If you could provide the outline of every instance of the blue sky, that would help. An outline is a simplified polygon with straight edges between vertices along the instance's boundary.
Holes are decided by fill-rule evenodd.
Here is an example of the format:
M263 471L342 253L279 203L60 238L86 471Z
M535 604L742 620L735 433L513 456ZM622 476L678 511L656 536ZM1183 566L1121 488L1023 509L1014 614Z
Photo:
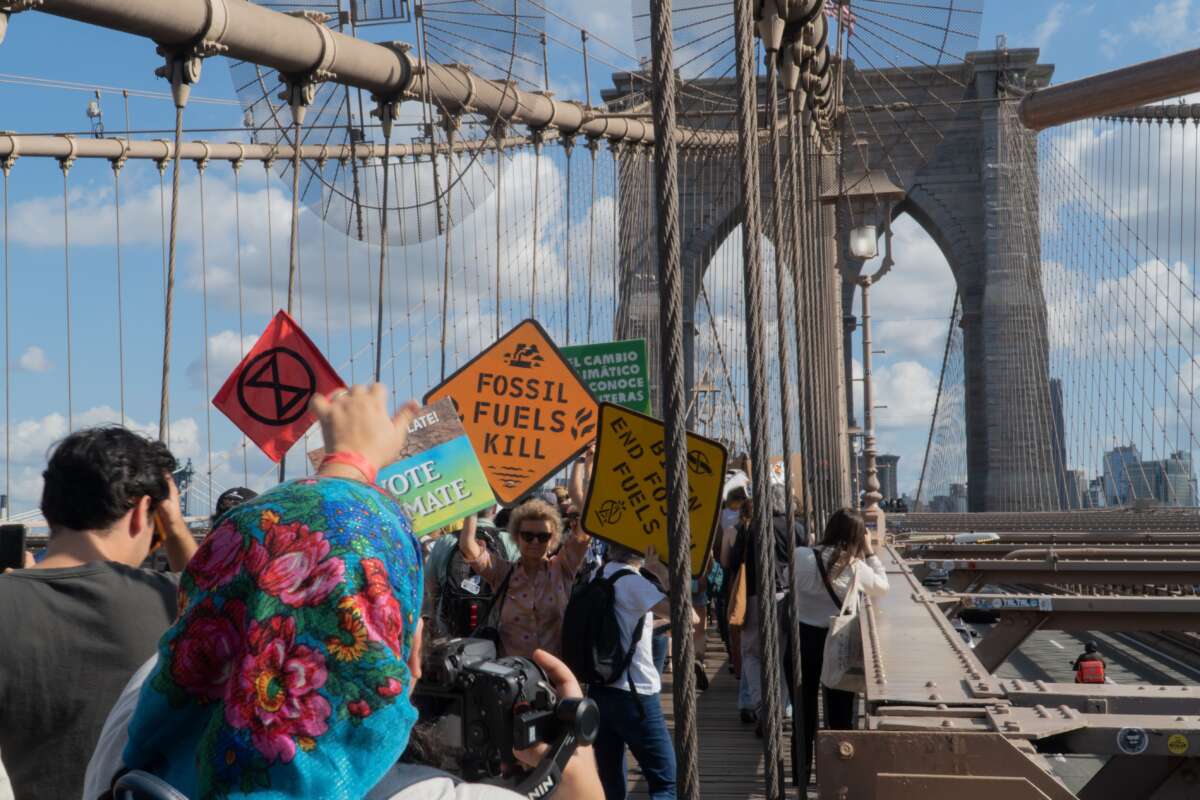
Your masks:
M242 457L238 436L214 411L209 427L206 398L215 392L240 353L234 224L242 225L242 258L248 270L273 271L277 306L286 267L286 223L290 201L276 174L268 185L262 168L251 164L240 175L241 217L235 215L232 172L219 164L206 173L205 273L199 269L202 242L198 224L187 225L181 247L173 396L173 447L203 468L210 449L216 452L213 481L226 486L242 482ZM16 510L37 502L44 449L66 432L67 394L61 173L55 161L20 159L10 178L12 447L10 470ZM21 76L166 94L167 85L152 74L159 61L150 42L36 13L15 15L0 49L0 128L26 133L88 132L84 110L92 90L61 90L28 85ZM879 377L880 449L901 454L901 490L915 487L953 291L949 271L933 244L910 223L898 226L898 265L888 292L877 301L878 332L888 353L877 362ZM994 0L985 9L979 47L991 48L998 34L1006 34L1009 47L1039 46L1060 82L1182 49L1200 32L1200 3L1184 0L1140 4L1131 12L1127 3ZM70 170L73 410L75 426L119 418L112 172L106 163L81 161ZM129 164L122 173L122 256L127 417L147 430L156 429L161 326L161 253L157 173L150 164ZM316 285L305 289L308 328L348 379L366 374L367 278L356 269L351 321L335 319L327 341ZM185 119L188 129L237 128L242 120L228 67L220 58L207 63ZM627 2L604 3L564 0L553 7L626 53L636 50ZM136 96L129 99L129 118L138 138L168 137L173 120L169 100ZM265 326L271 307L271 284L250 282L244 300L243 336L252 339ZM578 61L567 50L554 50L552 84L559 97L580 96L584 84ZM326 261L344 249L344 237L327 232L326 242L312 221L304 228L306 280L320 279L314 267L324 244ZM421 393L432 380L417 354L400 342L398 392ZM545 255L543 276L568 267L553 241L519 241L506 245L515 258L536 248ZM126 128L122 95L104 88L100 102L109 132ZM484 342L482 331L452 331L453 359L465 359ZM437 321L428 315L396 323L398 336L426 337ZM252 447L245 460L252 483L267 483L270 465ZM210 344L207 388L200 344L206 279ZM195 169L186 168L185 207L195 214L199 200ZM411 259L436 263L436 242L403 251ZM462 276L478 298L482 320L487 286L479 277ZM627 68L630 60L594 42L595 55ZM606 69L592 66L592 97L609 84ZM578 34L552 21L549 27L565 40L577 40ZM189 137L227 141L237 134L217 131ZM359 265L373 256L356 244L350 260ZM273 259L268 259L267 199L270 203ZM542 177L549 181L562 170L561 158ZM367 34L386 39L383 28Z

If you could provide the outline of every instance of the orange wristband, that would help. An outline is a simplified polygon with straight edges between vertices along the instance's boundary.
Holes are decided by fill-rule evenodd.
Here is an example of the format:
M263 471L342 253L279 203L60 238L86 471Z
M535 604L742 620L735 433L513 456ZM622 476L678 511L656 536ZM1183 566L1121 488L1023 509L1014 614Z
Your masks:
M376 480L378 471L365 457L358 453L346 451L340 451L324 455L319 469L328 464L341 464L355 469L360 472L368 484L374 484Z

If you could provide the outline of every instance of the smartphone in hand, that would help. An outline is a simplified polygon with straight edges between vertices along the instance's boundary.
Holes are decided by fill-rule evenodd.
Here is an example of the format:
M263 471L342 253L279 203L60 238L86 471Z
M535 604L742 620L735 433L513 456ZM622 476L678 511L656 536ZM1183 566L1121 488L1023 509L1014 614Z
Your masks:
M0 572L7 568L20 569L24 567L24 556L26 543L27 527L22 524L5 524L0 526Z

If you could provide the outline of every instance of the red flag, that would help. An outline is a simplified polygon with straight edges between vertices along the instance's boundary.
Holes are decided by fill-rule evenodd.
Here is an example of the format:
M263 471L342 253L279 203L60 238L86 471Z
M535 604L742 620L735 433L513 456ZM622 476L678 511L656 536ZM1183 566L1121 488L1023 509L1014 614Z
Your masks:
M318 349L289 315L281 310L213 398L213 405L224 414L274 461L278 462L295 442L300 439L316 419L308 410L313 394L327 395L345 385Z

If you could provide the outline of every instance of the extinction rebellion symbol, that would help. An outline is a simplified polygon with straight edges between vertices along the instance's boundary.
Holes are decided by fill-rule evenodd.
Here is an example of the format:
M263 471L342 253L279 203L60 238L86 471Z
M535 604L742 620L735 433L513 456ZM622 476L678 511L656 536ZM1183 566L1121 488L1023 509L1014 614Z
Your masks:
M271 426L284 426L293 423L306 413L309 402L316 389L316 377L311 367L299 354L290 348L276 347L262 352L248 363L237 379L237 395L240 406L249 416L263 424Z

